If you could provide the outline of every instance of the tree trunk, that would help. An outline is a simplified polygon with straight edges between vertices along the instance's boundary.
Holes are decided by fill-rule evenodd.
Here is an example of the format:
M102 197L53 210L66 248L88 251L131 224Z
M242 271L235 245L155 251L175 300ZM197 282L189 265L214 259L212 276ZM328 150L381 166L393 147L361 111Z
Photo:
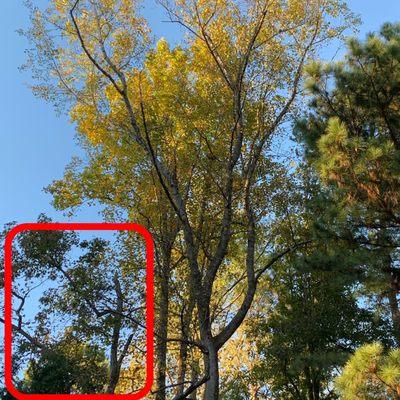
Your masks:
M214 343L209 343L207 347L208 351L208 355L206 355L206 362L208 362L209 370L209 380L206 382L204 396L204 400L218 400L219 396L219 368L218 351Z
M109 365L110 371L109 382L106 391L109 394L114 394L116 388L119 380L120 374L120 368L121 366L118 359L118 353L122 320L121 316L123 312L123 297L119 280L117 272L115 272L113 279L114 285L114 289L116 293L116 302L117 300L116 312L114 316L112 337L110 353L110 360Z
M309 367L307 366L304 371L305 378L306 380L307 392L307 396L308 400L319 400L320 398L320 385L318 381L315 377L314 371Z
M191 367L191 380L192 382L196 382L198 380L199 376L199 362L196 358L196 360L192 360ZM197 400L197 390L195 390L189 395L188 399L191 400Z
M178 365L178 377L177 384L182 383L186 381L187 369L188 365L187 361L188 357L188 352L189 348L187 342L189 339L189 334L192 317L195 304L192 296L190 295L187 306L184 304L181 316L181 337L182 341L180 344L179 358ZM176 394L177 396L182 394L184 390L184 384L177 386Z
M185 382L187 366L188 347L187 343L181 342L180 345L179 355L178 366L178 375L177 382L180 386L177 386L176 394L177 396L182 394L184 390L184 386L183 382Z
M314 392L314 400L320 400L320 397L321 387L320 383L318 379L314 378L313 382Z
M166 374L167 352L168 322L169 301L170 263L170 251L169 254L164 254L162 268L161 266L160 281L159 314L157 328L157 342L156 346L157 366L156 384L157 392L154 400L165 400L166 396Z

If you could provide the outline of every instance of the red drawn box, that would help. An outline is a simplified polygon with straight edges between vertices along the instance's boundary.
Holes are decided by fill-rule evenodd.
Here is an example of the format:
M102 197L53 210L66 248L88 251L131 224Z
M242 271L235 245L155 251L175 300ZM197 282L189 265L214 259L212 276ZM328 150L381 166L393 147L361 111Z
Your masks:
M69 399L86 400L94 399L98 400L115 399L137 400L142 399L150 392L154 378L154 245L152 237L148 230L139 224L129 223L29 223L19 225L13 228L7 235L5 243L4 301L4 317L5 321L4 328L4 347L5 351L4 362L4 372L6 388L10 394L19 400L44 399L52 400ZM29 230L58 230L105 231L120 230L135 231L144 238L146 245L146 364L146 377L145 386L138 392L131 394L28 394L20 392L14 387L12 379L12 242L16 235L21 232Z

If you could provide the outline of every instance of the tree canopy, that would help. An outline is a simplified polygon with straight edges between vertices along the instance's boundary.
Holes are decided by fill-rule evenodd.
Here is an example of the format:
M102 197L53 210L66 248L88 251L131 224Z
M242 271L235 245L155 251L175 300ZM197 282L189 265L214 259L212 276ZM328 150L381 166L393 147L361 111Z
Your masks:
M318 59L322 46L341 39L358 20L342 0L241 1L233 0L158 0L170 22L180 25L187 35L175 46L165 39L155 40L137 0L50 0L44 11L29 3L32 27L24 33L31 43L26 66L37 79L32 91L69 115L85 154L67 165L64 176L50 183L46 190L52 195L54 208L69 212L94 203L102 205L104 219L111 221L129 220L145 225L153 234L156 250L156 378L149 399L162 400L272 399L315 400L398 397L398 346L400 342L399 279L399 134L400 24L384 24L380 33L371 33L365 40L349 39L347 56L340 62L325 63ZM16 241L14 323L20 364L14 368L26 371L20 383L28 393L136 393L144 378L143 326L138 321L143 314L143 292L136 283L144 279L143 256L139 238L123 233L114 242L97 237L85 240L70 232L27 232ZM32 288L51 281L40 296L40 310L29 325L22 310ZM52 328L54 319L60 321L61 329ZM369 359L377 360L373 371Z

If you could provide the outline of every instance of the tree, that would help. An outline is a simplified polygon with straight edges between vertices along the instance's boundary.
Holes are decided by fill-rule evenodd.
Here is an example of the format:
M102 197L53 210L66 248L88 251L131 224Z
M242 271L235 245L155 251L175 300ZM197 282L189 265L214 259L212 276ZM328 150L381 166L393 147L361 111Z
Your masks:
M255 373L264 386L268 386L274 399L319 400L336 398L332 392L331 383L339 368L343 365L354 348L372 338L384 337L386 332L384 324L380 321L374 321L374 314L358 307L356 298L351 288L352 280L348 278L349 273L345 266L347 255L341 254L325 249L318 249L308 254L298 255L289 259L290 266L284 265L274 272L271 284L275 293L276 303L269 318L260 317L253 328L253 333L261 360L255 368Z
M259 359L252 370L262 388L267 389L270 396L275 399L319 400L337 398L332 389L332 380L355 348L367 342L380 339L391 345L390 331L384 320L376 315L362 300L358 287L365 279L363 270L365 265L373 262L370 252L348 240L350 222L338 217L338 210L329 190L322 188L313 170L302 163L288 177L285 187L292 196L282 192L283 198L288 199L285 203L277 200L275 227L277 233L276 240L284 244L309 239L308 244L291 253L273 266L263 281L264 295L266 304L250 321L249 337L256 343Z
M344 400L354 400L352 399L365 400L371 399L378 400L392 400L400 398L400 353L399 349L394 349L387 352L380 342L375 343L366 345L359 348L347 363L342 373L336 380L336 388Z
M109 373L108 368L108 364L104 353L96 346L83 344L68 332L63 338L49 349L43 352L38 359L31 360L26 370L22 386L22 391L26 393L41 394L47 393L54 394L59 394L82 393L86 394L102 392L106 386Z
M114 242L98 238L81 241L75 232L63 231L32 231L19 232L13 244L13 330L16 336L13 361L16 372L26 364L27 358L33 357L28 370L29 388L47 391L76 390L104 390L104 370L101 365L102 360L98 348L108 353L107 384L105 389L107 393L115 393L122 368L144 350L144 288L145 267L143 245L140 238L134 233L124 231ZM39 311L34 315L27 311L27 305L32 299L32 292L37 294ZM72 365L76 370L76 375L69 373L62 379L62 375ZM50 222L48 218L41 214L38 222ZM51 369L52 375L47 374Z
M380 291L387 299L390 309L395 337L400 341L400 316L398 300L399 290L399 272L397 265L399 242L399 154L399 82L400 26L396 24L385 24L382 28L380 34L369 34L365 43L355 39L349 40L349 49L345 62L332 64L313 63L308 68L309 79L307 85L312 97L310 113L298 126L298 136L305 146L306 157L315 167L324 183L336 191L336 200L343 216L347 214L354 222L354 230L358 242L376 252L380 252L381 262L373 267L370 275L377 277L381 284Z
M43 14L34 10L32 30L27 34L36 46L31 54L36 76L44 75L45 83L35 88L35 92L59 104L64 100L72 102L70 110L80 136L90 149L101 150L108 160L125 160L123 171L131 182L130 193L136 196L144 179L150 175L155 177L154 186L162 189L168 201L168 207L178 221L189 277L190 293L195 302L197 346L203 353L203 376L192 382L175 399L183 399L205 383L205 399L217 399L219 392L219 351L241 325L253 302L259 279L275 260L286 255L288 250L276 255L271 248L271 260L263 266L256 265L257 251L262 245L258 240L258 233L262 228L267 199L263 203L257 195L268 183L268 144L293 109L302 77L304 64L312 57L318 45L339 35L352 19L344 3L338 0L275 2L264 1L162 2L172 21L183 25L191 34L185 47L171 48L163 41L149 52L148 29L139 14L136 0L93 1L54 1L48 12ZM235 256L235 262L240 262L248 283L239 305L232 311L230 320L215 327L210 314L218 275L233 261L232 248L240 249ZM81 200L80 184L58 197L66 199L71 193L74 206ZM100 201L109 194L94 190L88 196ZM343 25L333 23L339 15L345 21ZM54 41L54 32L61 35ZM115 182L115 175L107 178Z

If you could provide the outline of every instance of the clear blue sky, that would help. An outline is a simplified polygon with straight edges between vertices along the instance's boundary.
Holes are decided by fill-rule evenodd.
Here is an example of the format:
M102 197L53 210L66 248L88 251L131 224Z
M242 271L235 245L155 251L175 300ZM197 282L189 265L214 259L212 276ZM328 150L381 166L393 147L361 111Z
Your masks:
M24 50L27 45L24 39L17 34L16 30L27 25L27 13L21 0L4 0L0 20L1 60L0 65L1 94L0 117L1 123L0 142L0 225L12 220L20 222L34 221L40 212L45 212L56 220L67 220L61 213L54 212L50 204L51 198L41 190L53 180L62 176L65 165L69 162L72 156L81 154L79 148L75 145L73 130L66 117L57 117L51 106L34 97L26 85L29 81L29 75L20 73L17 68L24 62ZM363 20L360 34L378 29L383 22L400 20L400 0L350 0L349 4L352 9L360 14ZM165 18L150 1L146 1L146 12L150 17L156 36L177 37L177 27L161 22ZM81 221L96 221L101 220L95 209L85 209L73 219ZM45 0L39 2L45 4Z

